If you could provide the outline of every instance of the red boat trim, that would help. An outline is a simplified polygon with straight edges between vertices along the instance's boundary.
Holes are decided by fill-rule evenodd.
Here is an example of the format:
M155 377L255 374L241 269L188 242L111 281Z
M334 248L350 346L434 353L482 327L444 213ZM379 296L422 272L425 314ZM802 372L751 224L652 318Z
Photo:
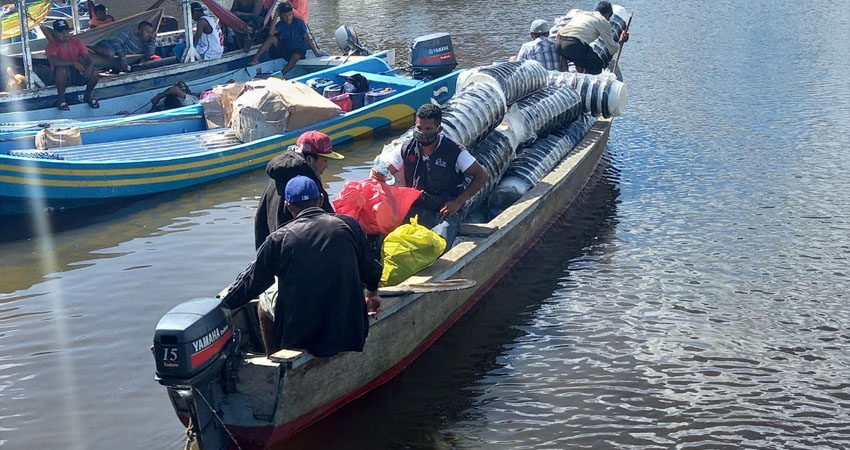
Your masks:
M561 215L561 213L549 221L541 231L515 254L470 300L457 312L449 318L439 327L414 350L403 359L385 372L364 385L320 407L289 422L276 427L267 445L271 445L289 438L350 402L390 380L415 360L462 316L472 308L528 251L549 229L552 225ZM240 427L247 433L251 433L252 427Z
M196 353L191 356L191 366L196 367L210 358L217 353L225 344L232 334L233 329L229 328L221 337L208 347Z
M444 54L440 54L432 56L421 58L416 62L421 63L435 62L443 60L452 58L454 54L450 53L446 53Z

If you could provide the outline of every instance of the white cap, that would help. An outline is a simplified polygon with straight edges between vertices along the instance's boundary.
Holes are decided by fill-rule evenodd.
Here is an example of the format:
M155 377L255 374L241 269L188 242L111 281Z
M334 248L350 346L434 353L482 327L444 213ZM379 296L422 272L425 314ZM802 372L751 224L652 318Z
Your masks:
M537 19L532 22L530 30L531 33L540 34L545 34L549 33L550 28L549 23L545 20L541 19Z

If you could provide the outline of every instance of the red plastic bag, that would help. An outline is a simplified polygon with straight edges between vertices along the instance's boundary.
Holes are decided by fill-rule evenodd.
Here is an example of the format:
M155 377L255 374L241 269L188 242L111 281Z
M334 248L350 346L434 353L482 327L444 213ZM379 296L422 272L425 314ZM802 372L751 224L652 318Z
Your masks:
M366 234L388 234L403 223L404 219L413 203L419 198L421 191L413 188L391 186L377 180L370 178L365 180L347 182L337 198L333 202L334 209L337 213L349 215L355 218L361 226Z

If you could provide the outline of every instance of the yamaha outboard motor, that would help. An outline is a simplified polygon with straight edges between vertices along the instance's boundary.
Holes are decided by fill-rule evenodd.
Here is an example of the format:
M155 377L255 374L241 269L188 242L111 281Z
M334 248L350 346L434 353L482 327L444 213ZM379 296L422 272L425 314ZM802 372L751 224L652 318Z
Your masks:
M413 39L410 44L410 64L414 77L435 78L450 73L457 65L452 42L449 33L434 33Z
M156 380L167 388L170 399L179 417L188 419L189 439L196 438L201 449L225 449L231 440L221 421L220 402L224 394L232 390L236 369L241 353L240 347L241 339L240 331L235 329L220 306L222 300L215 298L205 298L192 300L178 305L162 317L156 327L152 349L156 364Z
M367 48L360 43L358 36L355 30L347 25L343 25L336 29L334 34L337 45L343 53L353 53L359 56L366 56L371 53Z

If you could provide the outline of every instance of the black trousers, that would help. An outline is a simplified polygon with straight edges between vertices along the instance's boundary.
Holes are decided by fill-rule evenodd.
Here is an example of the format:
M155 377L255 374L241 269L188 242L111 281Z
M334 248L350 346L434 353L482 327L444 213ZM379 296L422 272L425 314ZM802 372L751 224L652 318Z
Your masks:
M562 58L572 62L577 66L584 68L586 73L594 74L598 74L602 71L604 64L597 54L593 51L589 45L585 44L580 40L576 38L559 36L555 44L555 52Z

